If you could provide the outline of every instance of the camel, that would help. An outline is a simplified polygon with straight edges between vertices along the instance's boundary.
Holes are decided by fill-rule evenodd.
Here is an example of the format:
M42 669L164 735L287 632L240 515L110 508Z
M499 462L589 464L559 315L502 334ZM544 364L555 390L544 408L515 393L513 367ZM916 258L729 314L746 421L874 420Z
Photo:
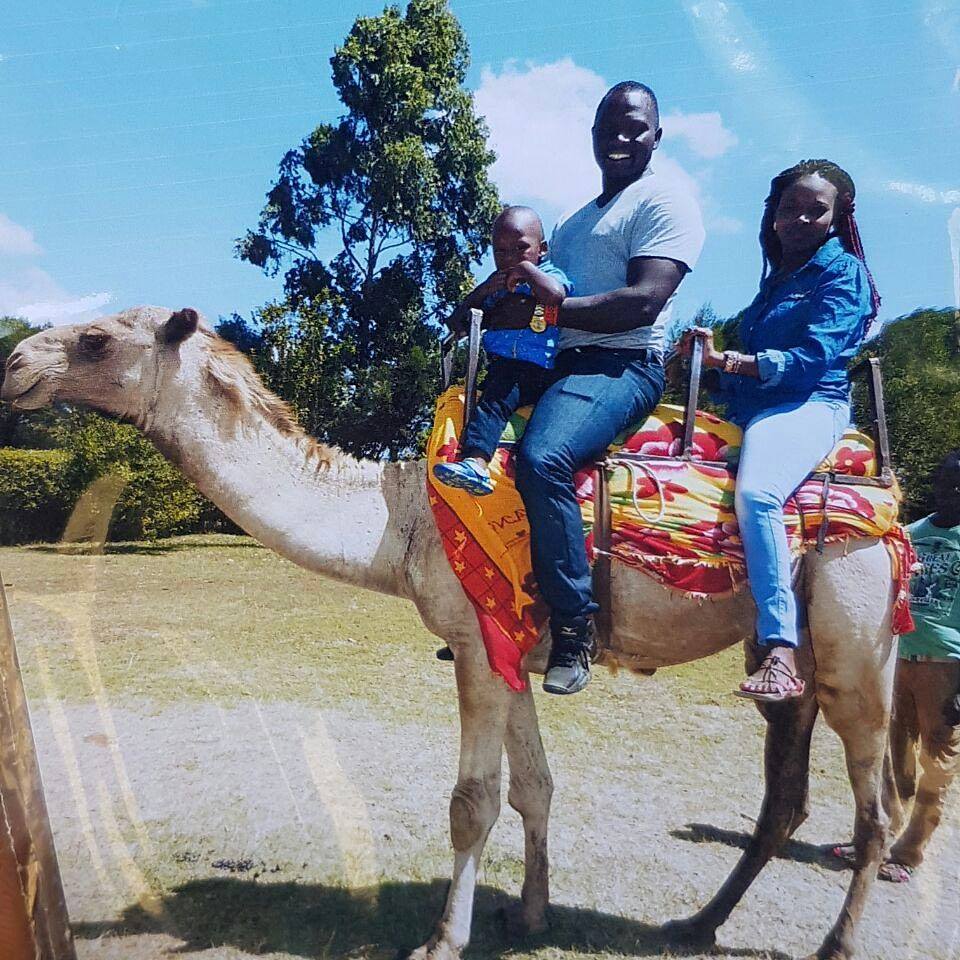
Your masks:
M521 815L525 837L525 873L516 921L531 933L545 929L548 900L548 822L553 784L542 744L532 691L513 692L489 669L474 612L448 564L428 503L425 462L360 462L305 435L284 403L265 389L244 356L205 327L196 311L138 307L85 324L54 328L25 339L8 359L1 397L28 411L56 401L84 405L134 424L242 529L271 549L320 575L413 601L426 627L453 649L461 726L459 770L449 806L454 863L448 897L433 935L411 955L416 960L454 960L469 940L477 874L484 845L501 807L501 753L505 748L509 767L508 801ZM855 865L842 910L814 957L838 960L854 956L856 926L877 871L888 821L879 796L896 655L890 624L893 589L889 556L878 539L861 539L808 555L803 576L811 642L805 645L801 665L807 689L802 699L759 707L768 724L765 750L766 794L753 838L719 892L692 917L664 925L664 942L707 951L715 942L716 932L768 860L808 816L809 747L819 711L843 742L855 804ZM753 605L745 594L714 602L701 602L664 588L635 568L614 564L610 590L611 654L618 661L643 672L704 657L752 636ZM528 670L542 669L543 649L528 655Z

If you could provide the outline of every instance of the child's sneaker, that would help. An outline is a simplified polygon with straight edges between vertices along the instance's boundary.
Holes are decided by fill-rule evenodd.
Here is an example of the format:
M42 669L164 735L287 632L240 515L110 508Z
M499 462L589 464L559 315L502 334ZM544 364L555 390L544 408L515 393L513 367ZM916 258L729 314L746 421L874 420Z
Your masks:
M483 496L491 494L495 488L485 464L478 466L479 462L469 459L463 461L448 463L439 463L434 466L433 471L435 478L444 485L465 490L475 496Z

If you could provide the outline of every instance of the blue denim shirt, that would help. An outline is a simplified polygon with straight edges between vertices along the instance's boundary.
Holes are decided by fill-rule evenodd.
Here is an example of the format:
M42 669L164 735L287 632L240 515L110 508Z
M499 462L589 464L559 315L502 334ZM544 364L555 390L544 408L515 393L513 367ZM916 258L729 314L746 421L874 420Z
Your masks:
M519 330L505 329L486 330L483 336L483 345L487 353L496 356L529 362L548 369L552 368L559 344L559 332L557 326L548 326L545 331L539 333L527 328ZM562 270L547 259L538 264L539 269L560 282L567 297L573 293L573 284ZM484 311L489 313L510 294L504 289L486 297L482 305ZM533 291L527 283L520 283L515 289L514 294L528 297L533 296Z
M742 312L738 328L745 353L756 355L760 378L728 374L721 375L719 400L726 404L728 417L741 425L770 407L793 401L824 400L849 401L850 388L847 368L861 344L873 312L869 279L862 261L845 250L837 237L827 240L808 262L789 275L765 280L755 300Z

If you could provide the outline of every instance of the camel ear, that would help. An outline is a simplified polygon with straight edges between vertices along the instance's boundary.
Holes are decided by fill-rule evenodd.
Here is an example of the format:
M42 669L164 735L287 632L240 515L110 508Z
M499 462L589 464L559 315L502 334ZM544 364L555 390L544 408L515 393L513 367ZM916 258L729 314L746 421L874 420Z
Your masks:
M176 344L185 340L196 332L199 322L199 314L194 308L184 308L173 313L161 329L161 339L168 344Z

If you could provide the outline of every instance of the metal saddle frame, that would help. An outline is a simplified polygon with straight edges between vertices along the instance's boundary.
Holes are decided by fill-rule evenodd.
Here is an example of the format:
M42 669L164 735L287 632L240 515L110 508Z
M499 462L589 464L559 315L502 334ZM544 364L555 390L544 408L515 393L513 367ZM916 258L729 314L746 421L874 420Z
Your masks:
M594 596L600 608L596 616L599 648L601 652L608 648L611 633L610 584L612 553L612 515L609 482L611 471L618 465L642 467L645 462L694 461L710 466L736 470L724 461L706 461L693 456L693 441L703 365L704 345L702 337L696 337L690 362L681 451L675 456L622 452L611 455L596 464L594 540L595 559L593 568ZM890 488L894 481L891 463L880 362L871 356L863 360L850 370L851 377L864 377L868 385L871 415L868 430L874 442L877 467L877 477L863 477L820 471L812 472L811 477L821 481L823 486L822 498L825 506L829 487L833 484L869 485ZM464 424L465 429L476 407L476 387L479 368L482 311L471 308L467 342ZM441 373L444 390L448 388L452 380L454 353L461 336L454 331L441 341ZM824 522L820 527L817 549L822 552L826 526ZM678 354L674 354L667 359L668 364L678 360Z

